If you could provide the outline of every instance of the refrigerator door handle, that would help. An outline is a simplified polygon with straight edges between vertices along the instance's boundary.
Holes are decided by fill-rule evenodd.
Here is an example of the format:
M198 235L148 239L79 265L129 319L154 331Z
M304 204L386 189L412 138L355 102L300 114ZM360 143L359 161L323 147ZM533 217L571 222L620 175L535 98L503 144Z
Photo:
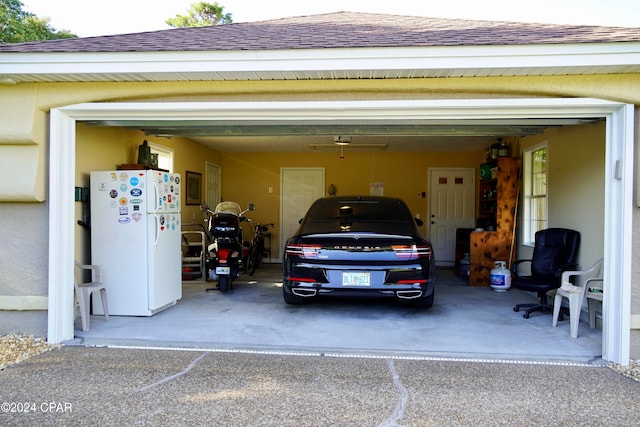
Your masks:
M159 211L159 204L160 190L157 183L153 179L152 181L153 186L154 190L153 207L152 213L153 211L154 213Z
M154 240L154 251L155 251L158 245L158 243L160 235L159 224L159 220L158 215L153 214L154 222L154 231L155 235Z

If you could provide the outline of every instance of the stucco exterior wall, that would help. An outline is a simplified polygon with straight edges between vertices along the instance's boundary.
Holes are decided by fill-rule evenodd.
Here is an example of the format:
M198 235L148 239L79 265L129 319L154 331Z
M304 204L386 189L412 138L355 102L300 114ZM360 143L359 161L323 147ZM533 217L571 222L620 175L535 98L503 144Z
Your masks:
M37 105L37 88L3 87L0 91L0 219L0 237L0 309L17 311L0 312L0 332L28 332L43 335L46 331L46 317L48 278L48 206L46 202L47 146L46 142L47 132L46 114Z
M7 202L41 202L45 200L47 163L46 152L47 125L45 112L40 109L37 104L37 92L35 87L25 90L11 87L6 89L0 87L0 201Z
M454 78L431 79L353 80L242 81L191 82L73 83L33 83L16 85L27 88L37 87L37 105L45 112L52 108L86 102L127 101L149 99L171 101L187 100L194 101L230 100L254 99L259 101L305 99L323 100L332 99L414 99L530 97L589 97L640 105L640 74L610 75L503 77Z
M48 205L44 203L33 203L29 204L15 203L0 203L0 234L2 243L0 245L0 305L6 308L45 310L47 306L48 232ZM0 316L0 328L4 327Z

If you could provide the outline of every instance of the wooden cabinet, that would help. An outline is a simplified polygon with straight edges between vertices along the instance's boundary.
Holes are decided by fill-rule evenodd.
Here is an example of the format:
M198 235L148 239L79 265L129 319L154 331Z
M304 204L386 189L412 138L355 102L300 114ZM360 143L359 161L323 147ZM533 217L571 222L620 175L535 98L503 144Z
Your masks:
M516 158L504 157L495 160L490 166L496 168L493 178L481 180L479 184L478 212L479 223L483 223L487 227L493 227L493 231L472 232L470 238L470 286L490 286L490 271L495 267L495 261L507 261L507 268L510 268L515 247L515 219L519 185L518 178L518 162Z

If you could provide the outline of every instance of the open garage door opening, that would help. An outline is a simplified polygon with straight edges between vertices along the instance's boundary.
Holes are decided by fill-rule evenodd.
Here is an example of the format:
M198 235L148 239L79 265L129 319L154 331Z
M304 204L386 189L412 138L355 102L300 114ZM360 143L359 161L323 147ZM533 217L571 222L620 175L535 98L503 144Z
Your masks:
M599 100L579 99L519 99L512 100L400 101L229 103L160 103L84 104L56 109L51 111L50 224L49 314L48 337L52 343L73 339L73 288L66 285L73 282L74 236L74 205L72 192L65 190L74 187L76 123L95 121L134 122L151 119L156 121L197 123L212 120L233 121L256 124L277 121L308 126L327 124L372 126L381 124L451 126L471 126L478 122L485 121L506 125L515 121L535 121L541 124L562 120L599 119L606 120L605 142L604 189L605 196L604 229L605 282L617 284L608 288L609 296L604 310L606 314L603 330L603 359L625 364L629 350L630 236L622 231L630 229L633 167L633 139L632 106Z

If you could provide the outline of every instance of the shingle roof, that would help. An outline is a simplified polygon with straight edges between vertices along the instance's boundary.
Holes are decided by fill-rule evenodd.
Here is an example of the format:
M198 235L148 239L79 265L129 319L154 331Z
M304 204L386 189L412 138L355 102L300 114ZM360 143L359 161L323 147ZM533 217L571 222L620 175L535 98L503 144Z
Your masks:
M150 32L0 45L0 52L33 53L56 52L129 52L263 50L328 48L356 48L379 47L510 45L543 44L598 43L640 41L640 28L583 26L464 20L345 12L332 13L253 22L228 24L208 27L173 29Z

